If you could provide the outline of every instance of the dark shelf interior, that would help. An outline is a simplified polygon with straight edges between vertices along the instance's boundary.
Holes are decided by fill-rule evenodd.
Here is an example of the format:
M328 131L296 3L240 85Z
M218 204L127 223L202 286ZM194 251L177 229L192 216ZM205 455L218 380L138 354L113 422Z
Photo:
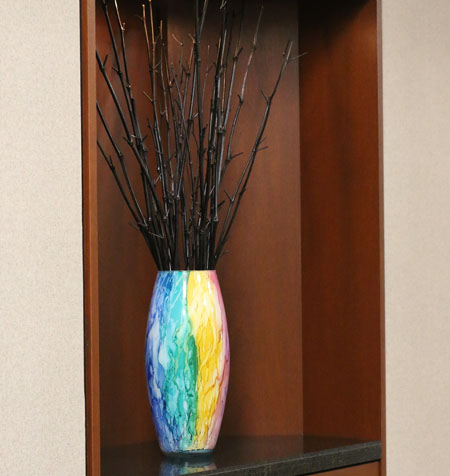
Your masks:
M262 110L260 89L270 89L287 38L293 39L295 53L307 52L298 65L291 65L282 80L267 129L269 149L257 164L224 260L217 269L227 314L231 351L230 383L219 445L213 456L215 468L205 469L202 474L257 474L302 475L379 460L383 433L383 317L381 153L380 141L379 38L377 0L348 0L336 3L331 0L266 0L258 50L249 76L248 107L242 116L237 150L247 150L252 144L256 119ZM98 162L99 341L100 380L99 389L101 464L103 476L177 475L197 472L202 468L179 468L162 459L152 422L145 383L144 342L148 308L156 271L142 237L129 225L129 214L104 162ZM127 44L130 51L130 76L136 92L148 90L147 78L143 73L145 58L139 2L120 0L121 15L127 26ZM192 29L192 2L188 0L155 0L155 13L164 21L167 37L187 38ZM100 1L96 0L96 46L103 58L111 49ZM248 0L248 25L243 40L248 50L261 0ZM115 117L103 80L97 77L97 97L107 117ZM214 23L207 23L204 45L215 42ZM241 169L230 169L225 189L232 189ZM340 439L294 436L299 434L336 435ZM112 125L115 133L122 131L118 118ZM132 180L141 180L135 169ZM105 143L100 126L99 138Z
M332 470L349 466L368 463L379 460L381 456L381 443L377 441L361 441L352 439L305 436L228 437L222 438L212 456L205 458L173 459L162 456L157 443L146 443L109 448L102 451L102 476L175 476L187 474L224 475L232 476L243 475L270 475L297 476Z

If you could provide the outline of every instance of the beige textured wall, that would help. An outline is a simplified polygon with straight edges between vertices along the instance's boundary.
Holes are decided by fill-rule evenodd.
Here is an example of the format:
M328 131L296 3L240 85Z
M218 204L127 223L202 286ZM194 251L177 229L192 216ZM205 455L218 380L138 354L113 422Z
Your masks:
M62 2L53 0L17 1L1 0L0 5L0 321L0 476L82 476L85 472L83 345L81 171L80 95L79 2L75 0Z
M446 0L384 0L383 5L384 133L385 186L386 298L387 413L388 476L442 476L450 473L450 2Z

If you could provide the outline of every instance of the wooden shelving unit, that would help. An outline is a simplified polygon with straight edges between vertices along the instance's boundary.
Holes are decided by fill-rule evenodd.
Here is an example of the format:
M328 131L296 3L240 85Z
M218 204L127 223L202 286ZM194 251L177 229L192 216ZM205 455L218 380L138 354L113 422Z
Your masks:
M242 117L239 145L247 149L256 131L254 119L262 110L259 88L270 88L287 38L295 39L295 50L307 53L297 66L292 63L281 85L266 134L270 150L261 154L226 255L218 269L228 319L231 347L231 377L222 433L224 442L239 438L308 435L354 439L384 445L384 336L381 105L379 0L266 0L259 45L249 80L255 87L248 90L246 113ZM106 468L125 447L154 448L155 438L144 377L144 338L149 301L156 272L141 236L130 227L127 212L104 164L96 159L96 96L108 115L104 85L96 76L95 49L103 55L109 51L106 27L95 0L82 0L82 37L85 267L87 464L90 476L115 476ZM130 53L131 77L135 91L146 89L145 51L140 20L140 2L118 0L127 29L127 42ZM168 35L186 36L191 30L192 1L154 0L156 11L166 25ZM384 448L381 461L358 473L353 469L337 474L344 476L384 474ZM248 0L246 7L248 44L260 1ZM236 180L238 169L230 170L229 182ZM212 28L204 34L214 39ZM283 457L300 457L296 452Z

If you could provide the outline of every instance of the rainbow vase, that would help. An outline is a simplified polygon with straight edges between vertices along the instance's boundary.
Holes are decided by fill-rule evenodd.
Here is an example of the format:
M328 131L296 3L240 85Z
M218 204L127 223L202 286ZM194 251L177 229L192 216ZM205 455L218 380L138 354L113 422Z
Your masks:
M181 455L211 452L215 447L220 429L226 398L229 375L229 344L226 317L219 283L215 271L163 271L158 273L151 302L146 335L146 369L149 398L160 447L166 455Z

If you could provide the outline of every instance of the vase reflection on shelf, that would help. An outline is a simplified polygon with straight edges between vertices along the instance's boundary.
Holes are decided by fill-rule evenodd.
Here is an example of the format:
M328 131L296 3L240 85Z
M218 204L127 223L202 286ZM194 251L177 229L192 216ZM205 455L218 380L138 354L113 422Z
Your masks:
M203 457L189 458L165 458L160 465L159 476L178 476L199 473L204 471L216 469L216 465L209 454Z
M220 429L225 404L229 375L229 344L226 317L219 283L215 270L202 271L162 271L158 273L153 292L147 327L146 350L146 368L149 397L160 447L163 453L170 455L203 454L212 452L216 444Z

